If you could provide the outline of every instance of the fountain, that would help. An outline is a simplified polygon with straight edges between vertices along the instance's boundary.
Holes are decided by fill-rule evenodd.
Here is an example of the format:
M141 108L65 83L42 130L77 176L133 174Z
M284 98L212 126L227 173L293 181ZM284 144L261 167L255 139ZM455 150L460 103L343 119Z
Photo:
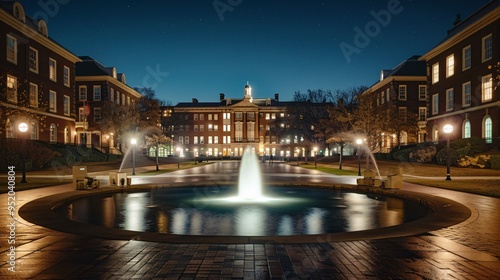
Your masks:
M259 166L259 161L257 157L251 148L246 148L241 161L239 172L238 188L239 192L238 197L242 200L258 200L263 198L262 193L262 185L261 174Z

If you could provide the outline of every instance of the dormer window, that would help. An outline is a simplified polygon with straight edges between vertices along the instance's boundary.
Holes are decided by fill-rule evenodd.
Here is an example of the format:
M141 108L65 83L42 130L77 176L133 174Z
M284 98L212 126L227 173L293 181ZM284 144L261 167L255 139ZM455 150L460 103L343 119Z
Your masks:
M48 29L46 24L44 20L43 21L42 19L38 21L38 31L43 35L46 37L48 37Z
M16 2L13 6L13 15L18 19L25 23L25 14L24 9L20 3Z

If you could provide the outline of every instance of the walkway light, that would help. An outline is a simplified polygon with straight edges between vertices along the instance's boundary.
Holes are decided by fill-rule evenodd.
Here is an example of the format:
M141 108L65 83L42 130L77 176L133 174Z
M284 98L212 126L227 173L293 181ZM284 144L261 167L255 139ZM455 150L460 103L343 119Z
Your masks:
M23 152L22 165L22 178L20 183L27 183L26 176L26 138L25 133L26 133L28 129L28 125L25 123L23 122L18 125L18 128L22 135L22 148Z
M318 148L316 147L314 147L314 151L315 161L315 168L317 168L317 152Z
M450 166L451 162L450 155L450 135L453 131L453 126L450 124L446 124L445 126L444 124L443 131L446 135L447 133L447 148L446 152L447 160L447 173L446 180L451 180L450 171Z

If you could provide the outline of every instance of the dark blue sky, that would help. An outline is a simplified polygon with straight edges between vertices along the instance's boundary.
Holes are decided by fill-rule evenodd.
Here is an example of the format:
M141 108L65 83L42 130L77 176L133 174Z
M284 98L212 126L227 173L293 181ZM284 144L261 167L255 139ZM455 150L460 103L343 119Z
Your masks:
M126 74L128 84L133 87L152 86L159 98L173 103L189 101L194 97L202 101L216 101L222 91L229 97L242 97L244 85L249 81L255 97L271 97L280 92L280 100L290 100L294 92L315 89L333 90L362 85L370 85L377 81L381 69L390 69L414 54L422 55L442 40L453 24L457 13L465 17L484 5L489 0L420 0L347 1L249 0L184 0L168 1L144 0L140 1L112 0L45 0L41 1L21 1L28 16L41 15L48 21L49 35L76 55L89 55L106 66L115 66L118 71ZM369 33L368 40L355 39L358 30L365 32L367 27ZM44 7L38 3L58 3ZM374 14L380 15L379 22Z

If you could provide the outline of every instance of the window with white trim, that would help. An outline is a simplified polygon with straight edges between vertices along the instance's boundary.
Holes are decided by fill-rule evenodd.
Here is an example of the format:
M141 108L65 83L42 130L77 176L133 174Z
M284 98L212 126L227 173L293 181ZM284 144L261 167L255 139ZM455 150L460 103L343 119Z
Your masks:
M17 103L17 99L18 84L17 77L7 75L7 101L14 103Z
M469 119L465 119L467 120L464 120L463 129L463 138L471 138L471 125Z
M189 136L185 136L184 143L185 144L189 144Z
M487 143L492 143L492 121L491 117L487 116L484 120L483 131L483 135L486 142Z
M101 101L101 86L99 85L94 85L93 88L93 101Z
M471 66L471 47L470 45L463 48L462 53L462 69L463 71L469 69Z
M35 73L38 73L38 50L35 49L31 47L29 49L29 70Z
M193 136L193 144L195 144L195 145L199 143L198 140L198 136Z
M6 52L7 61L11 62L12 63L17 64L17 39L14 37L8 34L7 35Z
M493 54L493 47L492 34L490 34L482 38L482 60L483 62L491 59Z
M450 55L446 58L446 77L450 77L454 75L454 67L455 65L454 54Z
M439 96L438 94L434 94L433 96L432 94L432 114L434 115L439 113Z
M418 114L419 121L426 121L427 113L427 107L419 107L419 116Z
M439 80L439 63L435 63L432 67L432 82L433 84L438 82Z
M407 98L407 86L405 85L399 85L399 94L398 96L399 100L406 100Z
M64 114L65 115L69 116L70 114L70 106L71 102L69 101L71 101L70 96L64 95L63 106L64 106L63 110Z
M87 86L79 86L79 101L86 101L87 99Z
M492 76L490 73L489 75L482 77L482 101L484 102L491 101L492 99Z
M463 107L466 107L471 105L471 83L469 82L465 82L467 83L463 83L462 88L462 103Z
M50 90L49 93L49 110L52 112L57 112L57 93L54 91Z
M419 100L421 101L425 101L427 98L427 86L425 85L419 85Z
M70 68L66 66L64 66L63 71L63 83L66 87L70 87Z
M49 79L53 81L57 81L57 63L55 59L49 58Z
M57 140L57 129L56 125L52 123L50 126L49 130L50 140L51 143L55 143Z

